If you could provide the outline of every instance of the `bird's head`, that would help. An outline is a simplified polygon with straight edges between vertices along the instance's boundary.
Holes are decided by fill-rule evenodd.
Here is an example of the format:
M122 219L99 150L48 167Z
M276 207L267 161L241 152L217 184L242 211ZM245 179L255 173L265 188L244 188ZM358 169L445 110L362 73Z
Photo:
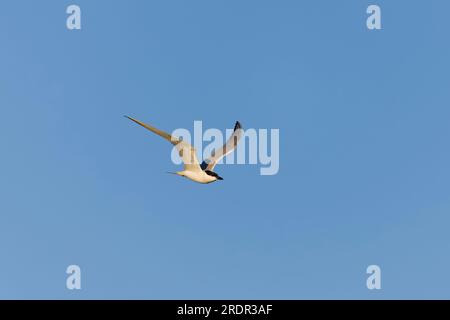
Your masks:
M205 173L208 174L208 175L216 178L216 180L224 180L223 178L218 175L218 174L214 172L209 170L205 170Z

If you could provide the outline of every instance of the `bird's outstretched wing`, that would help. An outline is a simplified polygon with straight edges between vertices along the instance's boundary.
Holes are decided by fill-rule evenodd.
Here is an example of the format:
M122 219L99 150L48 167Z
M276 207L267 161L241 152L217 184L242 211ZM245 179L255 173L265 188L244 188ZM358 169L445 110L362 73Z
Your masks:
M147 129L169 141L175 146L178 151L179 155L182 160L184 164L184 170L191 171L198 171L198 172L202 171L197 157L195 148L187 142L182 141L182 140L156 128L131 117L125 115L125 117Z
M173 144L176 145L178 142L179 144L179 139L177 137L173 137L169 134L156 128L142 122L138 120L128 116L125 116L125 117L138 124L147 129L164 138L169 141Z
M234 132L222 148L216 149L213 151L211 157L203 161L201 165L201 170L207 170L212 171L218 162L224 157L234 151L241 138L243 134L243 130L241 125L239 121L237 121L234 128Z

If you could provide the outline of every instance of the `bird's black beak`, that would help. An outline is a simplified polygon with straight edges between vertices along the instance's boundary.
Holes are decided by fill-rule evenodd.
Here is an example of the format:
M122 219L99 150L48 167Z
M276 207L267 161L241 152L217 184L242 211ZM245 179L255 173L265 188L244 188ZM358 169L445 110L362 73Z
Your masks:
M223 178L219 176L219 177L216 178L219 180L225 180Z

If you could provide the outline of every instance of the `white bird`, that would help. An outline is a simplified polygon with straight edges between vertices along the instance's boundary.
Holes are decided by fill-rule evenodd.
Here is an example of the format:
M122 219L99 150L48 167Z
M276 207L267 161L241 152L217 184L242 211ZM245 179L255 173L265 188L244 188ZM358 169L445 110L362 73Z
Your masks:
M185 177L193 181L204 184L211 183L220 180L224 180L217 173L213 171L217 163L224 157L233 151L236 147L243 134L243 130L239 121L236 122L233 133L229 139L222 148L213 151L211 156L200 165L196 155L196 151L194 147L188 143L178 138L133 118L125 116L127 118L171 142L177 149L184 164L184 169L185 170L173 173L174 174Z

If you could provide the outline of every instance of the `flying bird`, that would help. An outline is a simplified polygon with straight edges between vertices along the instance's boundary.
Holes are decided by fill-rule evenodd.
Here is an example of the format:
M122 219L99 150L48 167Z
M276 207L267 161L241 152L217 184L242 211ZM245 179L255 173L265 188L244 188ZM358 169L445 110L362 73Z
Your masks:
M213 171L217 163L224 157L232 152L236 147L243 134L243 130L239 121L236 122L233 133L223 147L218 149L214 150L209 158L205 160L200 164L196 155L196 151L194 147L181 139L142 122L126 115L125 117L147 129L167 140L175 146L184 164L184 170L182 171L172 173L174 174L185 177L193 181L204 184L211 183L220 180L224 180L217 173Z

